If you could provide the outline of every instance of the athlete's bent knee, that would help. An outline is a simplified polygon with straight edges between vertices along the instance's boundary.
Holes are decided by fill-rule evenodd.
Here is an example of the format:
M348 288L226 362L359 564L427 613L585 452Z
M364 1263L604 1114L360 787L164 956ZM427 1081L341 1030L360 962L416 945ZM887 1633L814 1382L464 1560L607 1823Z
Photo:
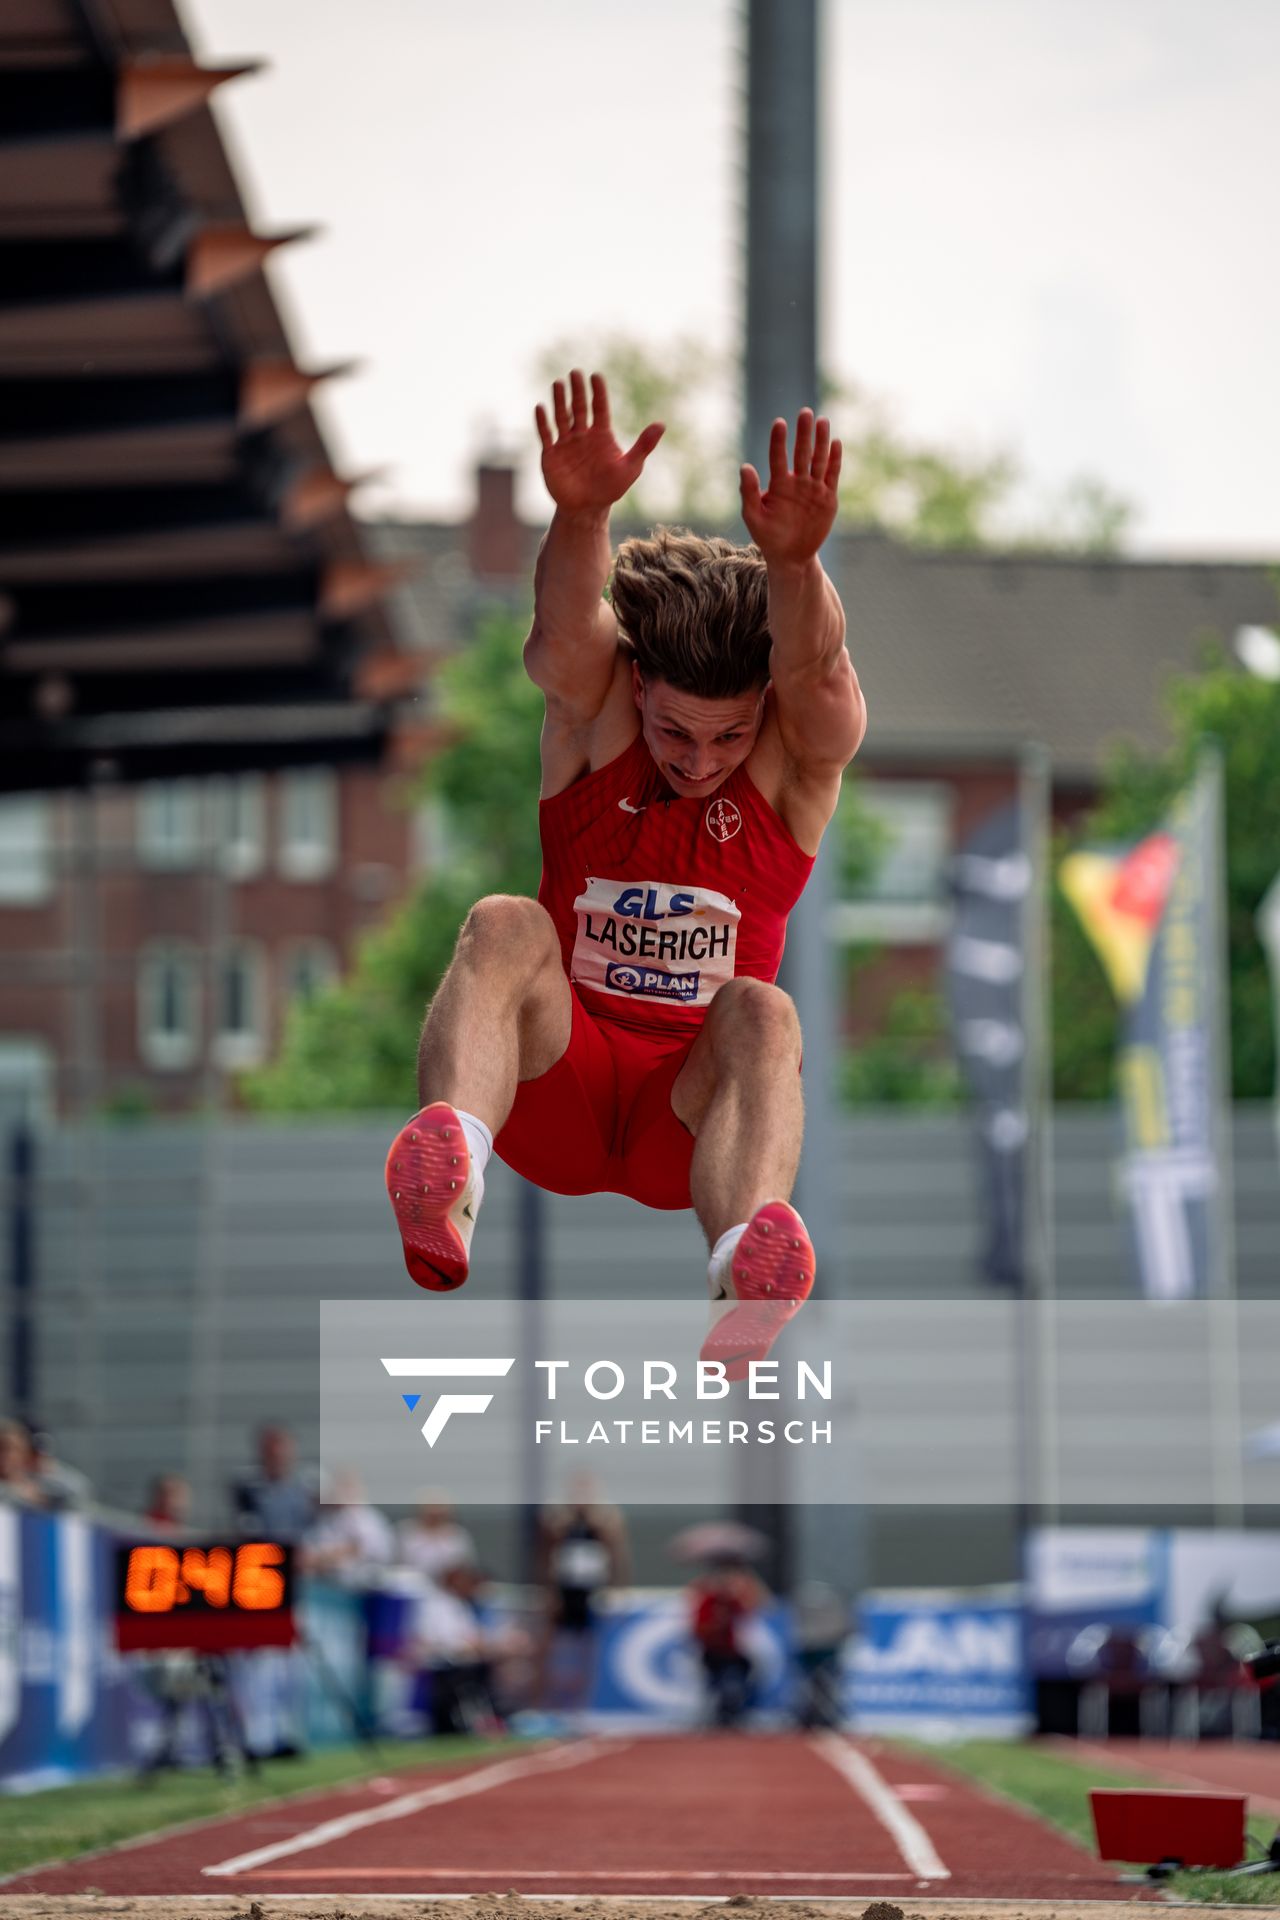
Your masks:
M739 977L725 984L713 998L710 1014L714 1018L713 1039L732 1052L748 1047L754 1052L792 1052L799 1058L801 1036L798 1015L791 997L774 985L747 977Z
M496 894L483 897L471 909L463 925L459 939L459 954L507 965L517 971L532 971L542 966L553 952L558 955L558 938L550 916L540 903L528 897Z

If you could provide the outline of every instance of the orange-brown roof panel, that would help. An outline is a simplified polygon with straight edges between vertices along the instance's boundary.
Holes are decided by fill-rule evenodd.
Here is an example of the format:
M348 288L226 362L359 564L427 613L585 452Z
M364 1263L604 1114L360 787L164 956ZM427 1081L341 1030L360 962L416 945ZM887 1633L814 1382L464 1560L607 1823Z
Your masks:
M263 710L261 727L238 720L206 750L229 765L264 764L298 750L299 731L284 724L289 701L306 701L319 717L308 737L375 752L387 726L359 686L361 659L377 656L379 701L395 697L394 635L384 603L392 577L373 563L347 501L354 483L336 471L309 401L320 374L298 368L270 283L269 255L290 236L264 232L244 196L209 103L215 89L250 67L204 68L195 59L172 0L3 0L0 4L0 600L10 615L0 656L0 789L22 784L40 766L42 784L89 777L107 728L130 744L116 771L163 766L166 712ZM129 714L147 716L146 740L130 735ZM358 703L360 722L344 730L341 710Z

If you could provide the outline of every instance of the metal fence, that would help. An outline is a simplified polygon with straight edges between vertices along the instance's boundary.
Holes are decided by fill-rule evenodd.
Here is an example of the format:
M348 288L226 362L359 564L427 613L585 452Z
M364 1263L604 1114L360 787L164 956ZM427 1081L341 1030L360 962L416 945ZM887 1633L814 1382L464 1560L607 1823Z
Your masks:
M154 1472L179 1471L191 1481L198 1511L212 1519L222 1510L227 1482L250 1461L254 1429L270 1419L295 1429L304 1458L315 1450L319 1299L397 1298L412 1293L380 1177L394 1118L285 1124L229 1119L65 1127L38 1135L25 1200L8 1154L4 1188L10 1279L0 1313L0 1349L21 1366L22 1317L29 1319L28 1403L54 1436L59 1454L88 1473L100 1499L135 1507ZM965 1116L877 1112L843 1120L836 1149L838 1245L820 1275L824 1294L953 1299L985 1291L976 1266L982 1229L971 1139ZM545 1287L558 1296L680 1297L702 1288L706 1254L691 1214L654 1214L623 1198L545 1199ZM1062 1297L1128 1295L1133 1285L1115 1163L1119 1137L1105 1110L1059 1109L1053 1126L1055 1287ZM1237 1287L1243 1298L1280 1294L1280 1173L1270 1109L1238 1108L1234 1126ZM522 1224L521 1183L494 1161L475 1245L474 1288L499 1295L519 1290ZM877 1577L908 1577L920 1522L879 1515L874 1528L886 1545ZM979 1554L973 1572L996 1578L1013 1570Z

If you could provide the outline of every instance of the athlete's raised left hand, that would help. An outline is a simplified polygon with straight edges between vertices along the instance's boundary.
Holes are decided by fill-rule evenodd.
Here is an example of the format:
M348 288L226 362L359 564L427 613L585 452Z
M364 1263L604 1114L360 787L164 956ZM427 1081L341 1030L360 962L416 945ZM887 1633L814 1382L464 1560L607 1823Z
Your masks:
M803 408L797 418L793 466L788 465L788 428L785 419L775 419L770 436L768 490L762 493L759 476L753 466L745 463L740 470L742 514L749 533L769 564L782 565L801 564L817 554L833 525L837 508L837 491L842 453L841 441L831 438L830 421L825 417L815 418L812 408Z

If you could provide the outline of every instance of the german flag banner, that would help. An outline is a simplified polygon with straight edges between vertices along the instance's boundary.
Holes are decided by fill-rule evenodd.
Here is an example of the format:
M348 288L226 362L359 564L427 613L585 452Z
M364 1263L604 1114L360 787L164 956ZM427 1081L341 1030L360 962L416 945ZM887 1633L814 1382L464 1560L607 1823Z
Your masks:
M1134 845L1079 849L1063 859L1059 881L1097 952L1123 1012L1118 1071L1125 1132L1124 1187L1130 1211L1139 1290L1148 1296L1175 1300L1228 1292L1230 1262L1225 1204L1227 1147L1223 1118L1221 782L1216 758L1207 755L1192 784L1179 795L1161 827Z

